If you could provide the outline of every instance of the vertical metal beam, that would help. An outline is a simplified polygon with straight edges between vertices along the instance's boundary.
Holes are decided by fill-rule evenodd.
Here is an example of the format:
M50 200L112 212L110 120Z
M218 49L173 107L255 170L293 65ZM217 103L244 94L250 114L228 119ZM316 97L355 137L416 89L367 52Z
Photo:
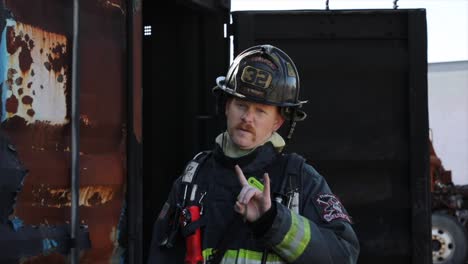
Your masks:
M144 263L143 257L142 230L143 223L142 218L143 199L142 166L142 137L138 132L139 130L141 134L141 122L137 120L142 118L141 113L141 95L141 59L142 55L141 51L142 45L142 0L127 0L127 28L127 113L127 190L126 213L123 217L127 218L126 224L128 243L128 263Z
M133 15L134 5L134 0L127 0L127 14L126 18L127 40L127 84L126 88L127 102L127 139L126 137L127 145L127 173L126 175L128 184L126 198L125 209L127 214L122 217L127 217L126 225L127 223L128 251L128 264L138 263L136 261L137 250L136 243L137 230L136 229L137 215L135 210L138 205L136 189L136 179L133 173L133 153L134 147L132 143L133 129L133 84L133 29L134 19Z
M410 152L410 178L412 202L412 263L432 263L431 233L431 214L430 205L431 197L430 193L429 156L428 128L427 75L427 33L426 14L425 10L408 10L408 43L409 65L409 90Z
M80 165L79 155L80 151L79 146L80 141L79 118L80 109L79 106L80 85L79 80L79 27L79 0L73 0L73 35L72 58L72 78L71 101L71 233L71 245L70 260L72 264L79 264L79 251L80 251L78 243L79 219L79 169Z

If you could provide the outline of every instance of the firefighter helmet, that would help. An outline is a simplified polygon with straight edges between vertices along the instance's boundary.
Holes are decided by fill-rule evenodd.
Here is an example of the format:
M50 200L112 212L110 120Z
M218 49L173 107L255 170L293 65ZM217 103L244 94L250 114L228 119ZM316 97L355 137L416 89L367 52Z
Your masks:
M225 76L221 76L216 79L217 85L213 91L222 91L228 95L247 100L265 104L279 106L284 116L295 121L300 121L306 118L306 114L299 109L306 101L299 100L300 83L297 68L289 56L284 52L278 48L271 45L260 45L249 48L238 55L234 60Z

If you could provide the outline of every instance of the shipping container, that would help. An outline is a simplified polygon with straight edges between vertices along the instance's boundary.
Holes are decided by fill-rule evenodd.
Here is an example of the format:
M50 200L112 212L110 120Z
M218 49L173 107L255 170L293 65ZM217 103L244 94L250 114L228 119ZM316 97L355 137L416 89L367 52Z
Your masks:
M44 233L38 243L21 230L40 227L44 230L57 230L57 226L68 225L67 232L61 233L69 248L77 244L83 248L79 257L79 263L117 263L122 255L118 240L121 228L119 224L126 200L128 182L133 168L129 157L136 145L141 144L141 110L137 118L133 118L133 106L141 108L141 103L129 102L135 91L141 93L141 68L131 66L141 64L141 2L116 0L104 1L40 1L7 0L0 3L0 21L2 33L0 44L1 99L0 103L1 129L15 147L20 161L28 172L18 193L14 211L8 218L22 221L22 227L18 227L17 236L0 236L3 249L0 258L4 263L7 256L17 254L8 250L8 244L19 243L16 260L8 259L14 263L66 263L68 254L58 254L56 248L62 247L59 237ZM72 229L78 226L87 230L88 245L77 243ZM41 254L32 255L27 251L27 247L32 247ZM7 173L1 173L0 183L8 178ZM133 42L137 48L135 53L129 52ZM77 171L78 177L73 178L72 171ZM135 68L140 72L132 77ZM79 179L79 186L71 184ZM78 142L79 148L73 146L73 142Z
M152 11L149 17L144 9L145 24L152 25L154 37L144 39L144 51L151 50L151 56L144 56L144 65L152 64L144 69L145 88L152 87L151 100L147 97L149 93L145 92L145 112L154 117L150 128L144 129L146 151L149 136L152 146L151 158L145 153L145 164L150 162L152 173L144 179L144 186L150 190L163 185L164 192L145 191L144 228L150 230L174 180L182 171L185 163L197 152L213 147L215 136L225 129L221 111L219 116L211 91L216 77L225 74L228 64L229 37L233 38L234 56L249 46L268 43L283 49L295 62L301 78L301 98L310 101L303 106L309 117L305 122L298 124L287 151L301 153L324 176L350 212L361 244L359 263L431 263L430 193L428 175L427 47L425 9L253 11L232 12L232 24L226 10L217 5L190 5L187 0L177 2ZM146 232L145 244L149 243L151 234ZM154 104L164 97L167 104Z

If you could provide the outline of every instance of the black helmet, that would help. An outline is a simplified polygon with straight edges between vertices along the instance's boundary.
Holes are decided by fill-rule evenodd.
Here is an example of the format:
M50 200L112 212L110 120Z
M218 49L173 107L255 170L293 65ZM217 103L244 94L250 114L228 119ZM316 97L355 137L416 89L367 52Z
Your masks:
M222 76L216 79L217 85L213 91L221 91L229 95L239 98L265 104L278 106L282 109L282 113L286 118L296 121L303 121L307 115L299 109L306 101L299 101L300 82L297 69L290 57L284 52L278 48L271 45L258 45L250 48L242 52L235 58L228 71L226 77Z

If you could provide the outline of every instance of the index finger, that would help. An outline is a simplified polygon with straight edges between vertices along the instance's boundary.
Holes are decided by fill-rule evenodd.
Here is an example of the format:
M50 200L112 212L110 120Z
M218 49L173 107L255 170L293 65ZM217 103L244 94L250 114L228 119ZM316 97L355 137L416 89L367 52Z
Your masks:
M244 186L248 185L248 182L240 167L237 165L235 165L235 170L238 177L239 181L240 182L242 186Z

